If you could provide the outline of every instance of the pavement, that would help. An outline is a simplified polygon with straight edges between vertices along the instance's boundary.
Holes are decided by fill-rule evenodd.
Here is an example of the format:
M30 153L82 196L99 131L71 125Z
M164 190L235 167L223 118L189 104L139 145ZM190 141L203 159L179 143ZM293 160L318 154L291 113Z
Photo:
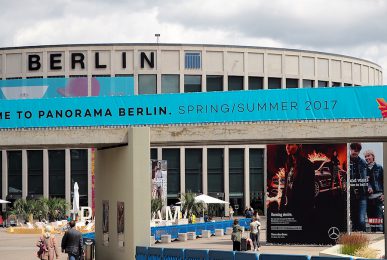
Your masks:
M37 260L36 253L38 248L35 246L38 239L39 239L39 235L23 234L11 234L6 232L6 229L0 227L0 259L3 260L19 259L26 260ZM300 245L266 245L266 223L265 219L261 218L262 225L260 241L261 241L261 248L259 253L286 254L301 254L313 256L319 255L319 252L329 248L329 246L318 246L314 245L310 246ZM173 248L209 249L220 250L232 250L232 243L230 234L220 237L200 238L195 240L191 240L184 242L177 241L167 244L159 243L152 245L156 247ZM384 234L369 234L369 239L384 250ZM59 246L63 235L56 235L56 240ZM61 253L59 259L63 260L67 259L67 255Z

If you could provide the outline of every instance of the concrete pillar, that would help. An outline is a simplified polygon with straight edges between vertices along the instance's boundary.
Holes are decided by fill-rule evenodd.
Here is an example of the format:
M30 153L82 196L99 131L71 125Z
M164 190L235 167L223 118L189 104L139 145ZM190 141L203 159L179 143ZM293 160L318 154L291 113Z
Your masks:
M67 202L71 203L71 158L70 149L66 149L65 152L65 198Z
M203 194L208 194L208 176L207 153L207 147L203 147L202 160L203 169L202 170L202 188Z
M180 192L181 194L185 193L185 149L186 148L182 147L180 149L180 182Z
M230 201L229 186L229 149L230 148L226 147L224 149L224 192L225 196L224 200L228 202ZM225 209L225 216L229 216L229 208L230 207L226 206L231 204L226 204Z
M28 194L28 163L27 150L23 149L22 152L22 198L26 198Z
M95 179L96 191L95 207L96 209L96 223L96 259L110 259L114 260L123 259L135 259L135 250L136 246L150 246L150 209L151 195L150 170L149 163L150 161L149 128L143 128L137 127L128 129L128 145L119 147L97 150L96 155ZM107 245L103 245L103 234L102 232L103 214L102 201L109 201L109 241ZM124 232L119 235L117 230L118 216L117 206L118 202L124 203L124 214L123 216Z
M48 198L49 196L49 160L48 151L49 150L45 149L43 151L43 196L44 198Z
M8 168L7 151L5 150L3 150L1 154L2 158L2 194L2 199L6 199L6 197L8 194ZM5 210L6 206L5 204L2 204L2 209Z
M249 156L249 147L246 147L244 150L244 201L245 207L248 206L250 206L250 183L249 179L250 175Z

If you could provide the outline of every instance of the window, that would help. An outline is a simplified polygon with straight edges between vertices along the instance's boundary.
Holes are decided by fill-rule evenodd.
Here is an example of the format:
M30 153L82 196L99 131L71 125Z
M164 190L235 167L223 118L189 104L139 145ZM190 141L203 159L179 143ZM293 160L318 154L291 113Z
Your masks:
M286 88L298 88L298 79L294 79L288 78L286 80Z
M0 194L2 198L2 154L0 149Z
M234 195L239 194L237 195L243 196L244 186L244 149L229 149L229 172L230 194L234 192Z
M332 82L332 87L341 87L341 83L339 82Z
M201 67L201 53L199 52L186 52L185 55L185 69L200 69Z
M163 160L167 160L167 189L168 197L171 198L177 198L179 197L180 189L180 149L176 148L172 149L163 149L162 156L163 154Z
M180 91L180 75L162 75L161 78L161 93L179 93Z
M29 196L34 195L38 195L42 196L43 194L43 151L41 150L29 150L28 152L27 150L28 180L28 194Z
M280 78L270 78L269 76L268 81L268 89L281 89L282 87L282 83L281 85L282 79Z
M314 88L314 80L312 80L304 79L303 82L303 88Z
M344 86L352 86L352 84L350 83L344 83Z
M319 88L328 87L328 81L318 81L318 86Z
M209 75L208 74L206 78L207 92L216 91L223 91L223 76Z
M153 160L157 160L158 159L157 156L158 158L157 153L157 148L151 148L150 153L150 159Z
M243 80L243 76L229 76L228 79L228 90L231 91L239 90L243 90L243 85L244 87Z
M249 149L249 164L250 174L249 178L250 180L250 205L255 209L260 209L263 213L264 209L264 170L264 149Z
M50 150L48 151L49 163L49 197L51 198L55 197L60 198L65 198L65 150Z
M224 149L208 149L207 154L207 158L208 188L208 192L220 193L224 192Z
M185 149L185 174L186 172L185 179L185 186L186 192L201 193L202 191L202 149Z
M77 182L79 187L80 202L79 205L82 206L88 206L88 149L73 149L70 151L71 159L71 191L73 196L75 182Z
M257 77L249 76L248 79L248 89L251 90L263 89L263 77Z
M13 195L22 195L22 151L9 151L7 152L8 162L8 194Z
M201 86L201 76L199 75L185 75L184 80L184 91L185 93L194 92L200 92L202 91Z
M138 94L156 94L157 92L157 76L153 74L149 75L138 75Z

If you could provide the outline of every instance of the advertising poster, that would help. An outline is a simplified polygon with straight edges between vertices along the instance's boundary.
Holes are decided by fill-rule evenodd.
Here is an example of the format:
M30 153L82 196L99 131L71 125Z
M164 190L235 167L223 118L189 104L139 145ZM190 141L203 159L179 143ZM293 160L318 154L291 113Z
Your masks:
M163 201L163 205L167 205L167 161L165 160L151 160L151 166L152 180L151 185L152 185L151 189L152 193L152 199L160 199Z
M267 198L266 202L267 210L267 242L279 244L334 244L340 233L347 231L347 153L346 144L288 144L284 145L267 145Z
M103 240L103 244L104 246L108 246L109 242L109 201L107 200L103 200L102 203L103 212L102 219L102 226Z
M383 163L383 148L382 143L353 143L348 144L349 158L350 194L350 213L351 231L369 232L383 232L384 230L383 222L384 214L383 206L384 202L384 193L383 176L384 172Z
M117 227L118 243L118 247L120 248L124 247L125 233L124 234L125 220L124 202L117 201Z

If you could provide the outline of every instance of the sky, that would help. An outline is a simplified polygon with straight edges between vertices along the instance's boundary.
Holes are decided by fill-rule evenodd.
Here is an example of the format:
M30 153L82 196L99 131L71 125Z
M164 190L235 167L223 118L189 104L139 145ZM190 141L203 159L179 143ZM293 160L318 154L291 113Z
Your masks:
M0 0L0 47L7 47L54 44L99 43L156 43L155 33L160 33L160 43L217 44L287 48L326 52L347 55L372 61L383 67L383 82L387 85L387 0L224 0L71 0Z

